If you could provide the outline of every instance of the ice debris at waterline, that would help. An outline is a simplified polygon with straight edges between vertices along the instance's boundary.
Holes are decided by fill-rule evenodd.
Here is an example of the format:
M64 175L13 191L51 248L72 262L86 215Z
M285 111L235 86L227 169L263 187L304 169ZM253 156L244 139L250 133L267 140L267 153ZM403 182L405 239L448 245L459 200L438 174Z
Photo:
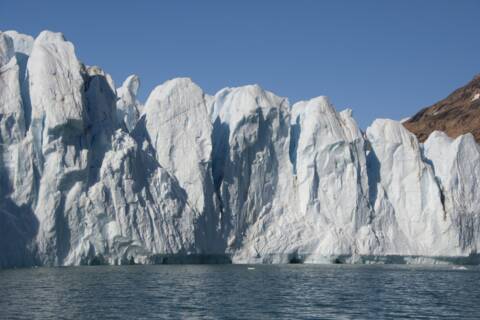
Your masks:
M348 109L338 114L325 96L289 105L289 101L255 85L223 89L214 96L206 94L188 78L173 79L155 88L144 105L136 97L140 79L130 76L118 89L110 76L100 68L86 66L77 59L73 45L59 33L44 31L36 39L13 31L0 32L0 266L210 262L254 263L455 262L479 262L476 255L480 240L480 149L469 133L454 140L435 131L423 145L397 121L377 119L363 134Z

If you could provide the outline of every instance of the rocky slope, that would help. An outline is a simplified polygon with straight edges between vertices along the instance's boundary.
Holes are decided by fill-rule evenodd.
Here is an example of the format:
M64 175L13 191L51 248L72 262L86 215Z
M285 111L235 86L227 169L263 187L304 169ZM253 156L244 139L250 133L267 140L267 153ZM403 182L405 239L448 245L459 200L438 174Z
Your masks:
M480 180L480 150L470 133L453 139L435 131L423 145L401 123L390 120L377 120L362 134L349 109L338 113L326 97L320 97L290 105L288 101L255 85L224 89L210 97L188 78L173 79L155 88L143 106L136 97L140 82L137 76L129 76L120 88L116 88L110 76L98 67L88 67L77 60L73 45L60 34L44 31L36 39L14 32L0 32L0 266L56 265L197 262L272 263L305 262L447 262L478 263L477 251L480 244L480 204L477 187Z
M449 136L454 138L467 133L472 133L478 143L480 140L480 75L477 75L474 79L465 86L456 90L446 98L429 107L423 109L404 123L405 127L415 134L421 142L424 142L432 132L437 130L445 132Z

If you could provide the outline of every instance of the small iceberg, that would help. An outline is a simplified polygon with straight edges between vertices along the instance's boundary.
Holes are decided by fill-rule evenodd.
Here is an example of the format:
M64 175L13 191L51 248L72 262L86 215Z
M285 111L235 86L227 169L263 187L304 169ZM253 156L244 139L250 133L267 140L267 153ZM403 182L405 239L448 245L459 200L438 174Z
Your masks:
M453 266L453 270L469 270L464 266Z

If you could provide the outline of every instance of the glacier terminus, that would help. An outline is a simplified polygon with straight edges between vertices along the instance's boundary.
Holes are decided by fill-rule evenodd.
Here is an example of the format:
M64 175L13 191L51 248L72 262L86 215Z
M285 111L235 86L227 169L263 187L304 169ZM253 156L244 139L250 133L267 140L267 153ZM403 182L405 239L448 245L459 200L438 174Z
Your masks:
M143 104L137 97L140 80L135 74L129 77L117 88L110 75L99 67L85 65L76 58L74 46L60 33L44 31L35 38L13 31L0 32L0 267L86 265L90 264L225 263L480 263L480 148L470 133L453 139L435 130L423 144L397 120L377 119L363 132L348 109L338 113L327 97L322 96L292 104L286 99L255 85L223 89L211 97L189 78L172 79L156 87Z

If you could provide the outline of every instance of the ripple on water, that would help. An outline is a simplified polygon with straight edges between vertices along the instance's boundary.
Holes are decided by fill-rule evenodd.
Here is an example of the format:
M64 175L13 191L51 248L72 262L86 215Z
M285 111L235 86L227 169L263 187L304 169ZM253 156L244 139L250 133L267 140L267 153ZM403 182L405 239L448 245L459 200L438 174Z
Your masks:
M0 270L0 319L34 319L38 318L91 319L113 319L122 318L141 319L154 318L251 319L255 318L270 319L313 319L404 318L437 319L446 318L478 319L480 315L480 270L477 266L460 269L449 267L376 266L334 265L261 265L257 266L225 265L163 265L149 266L44 268L9 270Z

